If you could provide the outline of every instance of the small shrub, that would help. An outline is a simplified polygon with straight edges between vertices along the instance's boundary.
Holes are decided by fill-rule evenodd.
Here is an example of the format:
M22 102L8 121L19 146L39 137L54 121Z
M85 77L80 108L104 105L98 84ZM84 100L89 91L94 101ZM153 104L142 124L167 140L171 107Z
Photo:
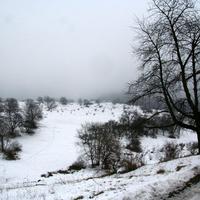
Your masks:
M134 152L140 153L141 151L142 153L141 143L138 137L134 137L136 138L132 138L129 142L129 144L125 147L128 149Z
M172 139L176 139L176 136L172 134L169 134L168 138Z
M76 161L71 165L69 166L69 170L74 170L78 171L82 169L85 169L86 167L84 161L80 160L81 161Z
M128 154L127 156L125 153L124 158L123 160L122 158L121 165L121 166L123 170L119 172L122 173L126 173L137 169L138 168L143 166L144 164L143 160L143 156L142 154L130 155Z
M28 129L27 127L26 132L28 135L34 135L35 133L36 132L32 129Z
M181 151L184 150L184 149L186 145L185 143L179 143L179 146Z
M90 107L88 106L92 105L92 102L89 100L85 99L83 101L83 105L86 107Z
M82 196L79 196L73 199L73 200L77 200L84 199L84 196L80 195Z
M163 169L159 169L157 172L157 174L164 174L165 172L165 170Z
M63 105L67 105L68 104L68 100L64 97L61 97L59 101L61 105L62 104Z
M9 132L8 134L10 138L15 138L21 136L20 133L21 132L17 129L12 132Z
M126 173L137 169L138 168L138 164L135 162L125 159L122 161L121 167L122 165L123 169L121 172L122 173Z
M185 167L185 165L181 165L183 166L178 166L176 167L176 171L180 171L181 169Z
M163 162L175 159L179 157L180 151L180 150L177 144L171 142L167 142L164 146L161 151L164 152L164 157L160 160Z
M196 142L191 143L187 144L187 148L189 152L190 150L191 155L193 155L197 154L198 150L198 143Z
M20 144L18 142L14 142L9 144L8 144L4 151L4 155L5 159L10 160L15 160L19 158L18 154L19 154L20 151L21 153L22 148Z
M48 178L53 176L53 173L51 172L47 172L46 174L42 174L41 177Z

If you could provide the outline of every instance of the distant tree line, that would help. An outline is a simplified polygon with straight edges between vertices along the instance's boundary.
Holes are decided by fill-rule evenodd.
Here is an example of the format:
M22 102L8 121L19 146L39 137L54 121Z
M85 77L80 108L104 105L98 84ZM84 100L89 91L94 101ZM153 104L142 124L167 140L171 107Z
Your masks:
M73 102L73 100L71 99L67 99L67 98L63 96L58 99L48 96L41 97L41 96L37 98L38 103L41 104L45 104L47 108L48 111L50 111L54 110L57 106L57 102L58 102L62 105L66 105Z

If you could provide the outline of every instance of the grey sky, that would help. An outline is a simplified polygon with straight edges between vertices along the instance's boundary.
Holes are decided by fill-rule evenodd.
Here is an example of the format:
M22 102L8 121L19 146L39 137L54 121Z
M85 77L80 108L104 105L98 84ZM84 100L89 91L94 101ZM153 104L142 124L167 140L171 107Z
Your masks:
M43 0L0 0L0 67L1 71L0 76L0 96L31 97L42 95L77 97L82 96L96 96L125 90L127 82L136 76L136 62L131 52L131 45L134 39L132 27L134 23L135 16L141 16L146 13L147 5L147 0Z

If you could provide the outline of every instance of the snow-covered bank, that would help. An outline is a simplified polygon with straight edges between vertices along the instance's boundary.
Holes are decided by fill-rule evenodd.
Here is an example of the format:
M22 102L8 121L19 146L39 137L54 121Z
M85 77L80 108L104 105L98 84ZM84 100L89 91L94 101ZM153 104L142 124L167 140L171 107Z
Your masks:
M43 178L39 181L31 182L25 182L2 185L0 189L0 199L21 200L38 199L47 199L51 200L62 199L66 200L77 199L104 199L144 200L156 200L165 199L171 191L172 192L176 188L182 187L186 182L196 175L200 173L200 168L199 164L200 156L194 156L192 157L184 158L155 165L148 165L131 172L124 174L117 174L110 176L101 176L98 171L88 170L82 170L79 172L72 174L62 175L58 175L48 178ZM164 173L158 173L162 169Z
M178 194L176 194L172 197L167 199L168 200L199 200L200 198L200 182L196 184L195 184L188 188Z

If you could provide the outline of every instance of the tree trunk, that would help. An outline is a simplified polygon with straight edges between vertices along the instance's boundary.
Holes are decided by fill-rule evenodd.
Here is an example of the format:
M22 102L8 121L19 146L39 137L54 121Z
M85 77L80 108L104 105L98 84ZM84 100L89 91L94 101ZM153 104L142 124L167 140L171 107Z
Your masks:
M196 123L197 131L196 129L198 143L198 155L200 155L200 117L199 115L196 119Z
M197 130L197 134L198 144L198 153L200 156L200 129L198 132Z
M4 151L4 139L2 135L1 137L1 149L3 153Z

